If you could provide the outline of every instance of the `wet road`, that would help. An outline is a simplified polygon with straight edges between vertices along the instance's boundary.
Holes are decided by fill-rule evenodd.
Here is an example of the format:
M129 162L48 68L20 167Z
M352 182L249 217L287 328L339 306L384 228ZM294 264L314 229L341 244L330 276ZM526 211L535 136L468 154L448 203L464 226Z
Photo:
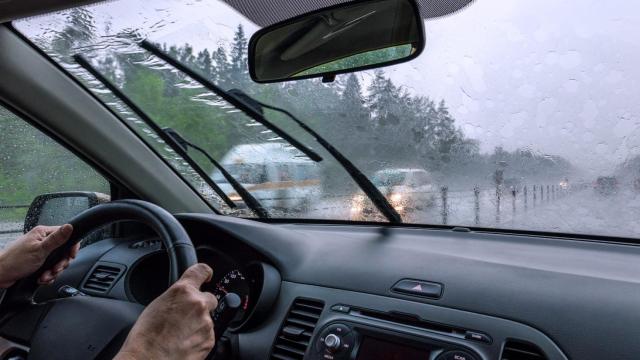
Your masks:
M477 201L473 191L452 191L447 193L445 212L441 195L434 205L420 211L416 210L402 215L405 222L470 226L572 233L592 234L627 237L640 237L640 194L629 189L623 189L614 195L602 196L590 188L580 190L545 192L543 198L537 192L535 201L530 188L526 201L522 192L516 194L515 199L510 192L503 193L498 201L495 190L483 190L478 194ZM313 209L298 217L350 219L350 197L341 198L322 201Z

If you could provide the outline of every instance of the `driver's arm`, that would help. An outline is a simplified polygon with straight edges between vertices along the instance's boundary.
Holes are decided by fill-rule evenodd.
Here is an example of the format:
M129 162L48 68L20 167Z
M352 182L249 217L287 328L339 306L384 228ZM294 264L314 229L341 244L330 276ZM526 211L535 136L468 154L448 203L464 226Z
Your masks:
M37 226L30 231L9 244L4 250L0 250L0 288L8 288L17 281L30 275L39 269L45 261L49 254L68 240L73 230L71 225L67 224L62 226ZM68 267L69 263L76 256L80 244L76 244L71 250L67 258L60 261L40 276L38 282L41 284L51 284L61 272Z
M211 280L213 270L205 264L196 264L185 271L181 278L164 293L153 301L143 312L130 332L125 343L116 358L121 360L166 359L204 359L212 349L215 341L212 321L210 312L217 307L217 300L213 294L200 291L201 284ZM52 251L66 242L73 231L72 225L67 224L62 226L38 226L9 244L4 250L0 250L0 288L8 288L16 282L38 270ZM40 284L51 284L61 272L68 267L70 261L78 254L79 243L70 252L68 256L43 273L38 280Z
M119 360L168 359L205 359L213 347L215 342L213 324L210 313L217 307L217 299L213 294L199 290L202 284L211 280L213 272L211 268L204 264L196 264L187 269L180 279L175 283L164 293L154 300L143 312L130 332L124 345L115 359Z

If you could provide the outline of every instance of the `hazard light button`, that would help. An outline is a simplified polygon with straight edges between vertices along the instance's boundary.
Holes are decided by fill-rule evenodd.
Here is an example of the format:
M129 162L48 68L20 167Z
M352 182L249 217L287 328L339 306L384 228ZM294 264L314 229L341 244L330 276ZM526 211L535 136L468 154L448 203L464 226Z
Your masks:
M434 298L440 298L442 295L443 288L442 284L433 282L415 280L405 279L401 280L392 287L392 291L407 294L423 297Z

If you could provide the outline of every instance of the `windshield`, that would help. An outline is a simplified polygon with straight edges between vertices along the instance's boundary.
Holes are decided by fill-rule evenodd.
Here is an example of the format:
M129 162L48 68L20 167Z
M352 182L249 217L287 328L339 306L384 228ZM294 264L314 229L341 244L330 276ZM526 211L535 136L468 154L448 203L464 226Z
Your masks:
M405 173L401 172L379 172L374 175L373 179L373 183L377 186L392 186L401 185L405 180Z
M197 171L126 105L72 59L78 53L149 115L157 126L171 128L207 152L256 198L271 217L366 221L386 221L344 168L310 136L282 113L264 108L265 117L323 158L315 163L278 135L170 65L137 45L146 39L225 90L239 89L261 102L286 109L324 137L370 179L405 222L630 237L638 238L640 227L640 86L640 8L634 1L567 0L476 1L454 14L425 20L427 44L424 53L413 62L340 76L331 84L316 79L274 84L256 84L248 77L247 54L248 38L261 27L243 14L243 6L235 8L222 1L172 1L116 0L15 22L14 26L89 88L217 209L224 214L249 217L256 216L212 163L200 153L188 149L188 154L203 171ZM208 175L237 206L229 207L201 176ZM409 180L401 169L415 169Z

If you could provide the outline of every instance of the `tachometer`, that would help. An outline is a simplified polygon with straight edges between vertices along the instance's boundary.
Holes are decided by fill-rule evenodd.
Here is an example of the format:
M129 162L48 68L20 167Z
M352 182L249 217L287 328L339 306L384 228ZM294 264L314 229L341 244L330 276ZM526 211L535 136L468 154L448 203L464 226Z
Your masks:
M234 269L228 273L216 283L215 287L212 292L218 300L222 299L227 294L231 292L236 293L242 300L242 305L236 317L231 324L237 323L242 321L246 312L247 312L250 301L250 288L249 283L240 270Z

